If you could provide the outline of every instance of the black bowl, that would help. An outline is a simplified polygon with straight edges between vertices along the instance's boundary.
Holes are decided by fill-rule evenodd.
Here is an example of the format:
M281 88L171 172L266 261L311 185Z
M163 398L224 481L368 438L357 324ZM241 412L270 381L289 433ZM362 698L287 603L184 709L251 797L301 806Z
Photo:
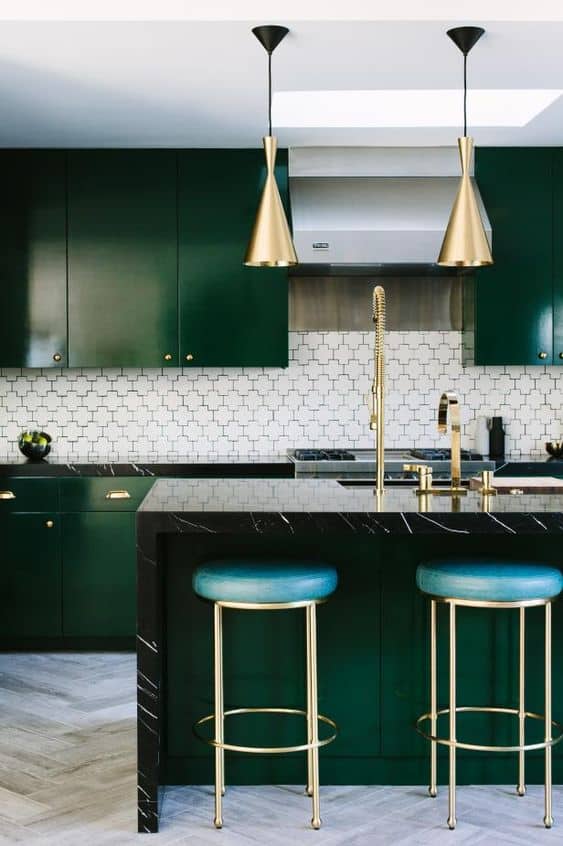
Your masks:
M44 458L49 454L51 447L51 436L44 432L32 431L30 432L22 432L18 440L18 445L20 450L24 456L32 460L40 460ZM32 435L32 441L24 441L24 435ZM45 439L46 443L37 442L39 438Z
M546 450L552 457L557 458L563 458L563 441L559 441L555 442L549 442L545 443Z

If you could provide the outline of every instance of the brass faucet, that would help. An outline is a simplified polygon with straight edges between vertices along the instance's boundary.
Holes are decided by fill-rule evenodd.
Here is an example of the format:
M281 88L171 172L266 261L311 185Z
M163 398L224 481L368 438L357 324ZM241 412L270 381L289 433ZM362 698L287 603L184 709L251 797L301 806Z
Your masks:
M385 292L383 286L377 285L373 291L373 302L372 311L375 328L374 355L374 375L371 389L370 402L370 429L376 432L376 493L382 494L384 486L384 343L385 321Z
M438 431L442 433L447 433L448 413L449 410L451 437L451 488L444 491L444 493L457 495L466 493L466 489L461 487L461 431L460 408L458 399L456 393L452 391L447 391L442 394L439 402L438 417Z

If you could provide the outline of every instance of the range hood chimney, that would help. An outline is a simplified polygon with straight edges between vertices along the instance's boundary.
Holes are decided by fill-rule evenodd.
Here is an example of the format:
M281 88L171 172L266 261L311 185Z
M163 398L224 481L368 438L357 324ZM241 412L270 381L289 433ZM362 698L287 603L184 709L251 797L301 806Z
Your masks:
M386 266L417 267L436 265L437 259L459 182L459 156L457 148L310 148L290 148L289 155L289 178L294 241L300 265ZM491 227L476 184L476 195L488 240L492 241Z

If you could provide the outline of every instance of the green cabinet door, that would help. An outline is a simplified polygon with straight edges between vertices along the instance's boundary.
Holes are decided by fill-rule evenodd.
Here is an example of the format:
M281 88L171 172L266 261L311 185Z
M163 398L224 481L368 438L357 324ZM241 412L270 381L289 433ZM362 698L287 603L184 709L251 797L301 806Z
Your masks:
M63 598L63 636L108 637L134 636L136 615L136 568L135 513L83 512L63 515L63 544L62 548L63 570L62 594Z
M553 364L563 365L563 149L559 148L553 150L553 266L553 302L554 306L553 319Z
M0 205L0 286L3 293L0 315L0 367L44 367L65 365L67 355L66 270L66 176L65 154L59 151L7 150L0 153L0 182L2 186Z
M242 265L265 175L264 156L260 150L187 150L179 152L179 253L180 359L183 366L288 366L287 273L284 269L248 268ZM282 150L278 155L276 174L282 198L287 199L287 154Z
M0 518L0 527L3 551L0 572L0 637L5 638L55 637L62 635L61 591L60 522L56 513L4 513Z
M552 151L547 148L479 148L476 153L476 178L492 225L494 265L477 272L475 284L475 310L474 359L476 364L525 365L550 364L553 358L552 207Z
M71 367L106 366L135 367L178 366L177 317L177 221L176 154L172 151L111 150L99 151L70 151L68 159L68 215L69 355Z

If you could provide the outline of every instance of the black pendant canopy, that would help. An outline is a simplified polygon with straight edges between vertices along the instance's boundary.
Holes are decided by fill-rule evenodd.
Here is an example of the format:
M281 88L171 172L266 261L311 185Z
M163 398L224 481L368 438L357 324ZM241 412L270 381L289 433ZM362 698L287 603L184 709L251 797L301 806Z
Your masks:
M252 29L253 33L260 42L266 51L270 54L274 51L289 31L287 27L272 25L262 25Z
M464 26L450 29L446 33L466 57L485 31L482 27Z

